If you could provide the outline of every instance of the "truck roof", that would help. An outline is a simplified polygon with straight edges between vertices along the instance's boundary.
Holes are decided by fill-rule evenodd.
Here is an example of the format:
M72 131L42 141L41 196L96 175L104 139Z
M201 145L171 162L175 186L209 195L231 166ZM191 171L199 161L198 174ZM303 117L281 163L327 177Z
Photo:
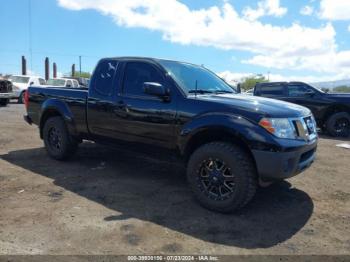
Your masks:
M38 78L44 78L40 76L30 75L11 75L10 78L13 76L18 77L23 77Z
M304 82L298 81L289 81L291 82L283 81L285 82L281 81L279 82L265 82L255 84L257 85L271 85L286 84L305 84Z
M179 61L170 59L160 58L147 57L137 56L122 56L120 57L109 57L103 58L99 61L106 60L135 60L146 61L157 62L155 63L162 61L168 61L182 63L190 64L195 65L195 64L183 61Z

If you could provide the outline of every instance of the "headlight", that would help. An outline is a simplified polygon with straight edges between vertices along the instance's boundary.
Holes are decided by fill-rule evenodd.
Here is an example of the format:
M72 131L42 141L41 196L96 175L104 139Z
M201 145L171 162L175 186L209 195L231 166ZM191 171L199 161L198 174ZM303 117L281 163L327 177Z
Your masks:
M19 87L15 86L17 85L12 85L13 92L14 91L19 91L20 90Z
M281 138L291 139L295 139L297 136L296 131L294 126L289 119L285 118L263 118L259 123L259 125L275 136Z

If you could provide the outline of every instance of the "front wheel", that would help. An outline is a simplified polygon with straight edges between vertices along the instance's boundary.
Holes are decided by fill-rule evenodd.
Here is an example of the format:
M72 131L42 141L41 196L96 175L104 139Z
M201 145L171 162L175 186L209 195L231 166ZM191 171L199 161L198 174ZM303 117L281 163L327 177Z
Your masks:
M19 104L23 104L24 102L24 97L25 91L23 91L22 93L21 91L20 97L19 95L18 102Z
M9 99L0 99L0 105L3 106L7 106L8 102L9 104Z
M72 136L69 133L65 123L61 117L53 117L48 119L45 123L43 130L43 137L46 150L48 152L49 156L57 160L64 160L72 156L75 152L77 148L78 144Z
M202 146L194 152L190 158L187 169L187 176L189 184L196 198L202 206L215 211L226 213L232 212L246 205L254 197L258 184L256 170L253 162L249 155L241 148L229 143L219 142L213 142Z
M330 116L326 123L326 128L329 134L335 137L348 137L350 134L350 115L346 112L339 112L341 113L336 113Z

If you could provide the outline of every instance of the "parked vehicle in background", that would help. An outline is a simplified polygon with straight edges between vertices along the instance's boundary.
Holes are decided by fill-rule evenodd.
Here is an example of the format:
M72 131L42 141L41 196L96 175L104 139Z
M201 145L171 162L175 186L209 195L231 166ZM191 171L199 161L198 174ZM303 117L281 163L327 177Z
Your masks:
M340 94L330 93L326 93L308 84L301 82L272 82L268 83L260 83L255 86L254 93L255 96L260 96L277 99L304 106L310 109L315 117L318 125L321 129L336 137L348 137L350 134L350 94L338 93Z
M61 78L53 78L48 80L46 86L57 87L74 88L80 88L80 86L77 80L73 79Z
M241 94L250 95L254 95L254 89L250 89L246 91Z
M8 104L10 99L13 98L14 95L12 87L12 83L11 82L0 77L0 104L1 106L5 106Z
M38 86L42 86L46 84L45 80L42 78L37 76L17 75L11 75L9 79L12 83L14 96L11 98L15 98L18 99L18 103L23 103L24 99L24 91L26 91L27 90L29 86L33 85Z
M309 109L276 100L236 94L234 89L212 72L203 67L187 63L149 58L125 58L109 58L100 60L94 72L88 90L81 90L30 87L26 95L27 114L25 120L38 126L48 154L54 159L63 160L71 156L84 139L110 144L125 145L130 149L140 150L146 146L148 154L153 148L164 155L178 155L187 165L187 176L189 184L197 200L205 207L222 212L230 212L245 206L255 194L259 181L269 182L289 178L303 171L314 162L317 144L316 124Z
M68 79L73 79L78 81L80 87L84 87L87 88L89 84L90 79L81 77L62 77Z

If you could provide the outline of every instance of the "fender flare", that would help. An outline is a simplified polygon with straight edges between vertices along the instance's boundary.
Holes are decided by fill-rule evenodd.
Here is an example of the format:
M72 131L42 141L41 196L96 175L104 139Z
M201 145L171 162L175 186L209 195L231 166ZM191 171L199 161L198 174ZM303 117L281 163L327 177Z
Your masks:
M234 115L236 114L217 112L219 113L209 113L203 114L197 117L184 125L180 132L180 134L177 142L178 142L179 149L181 154L184 154L192 138L193 138L198 134L205 131L209 131L214 129L218 129L222 130L226 133L230 134L233 138L237 139L245 144L247 148L252 149L263 146L264 143L271 145L275 145L275 141L268 134L264 134L264 132L261 127L249 120L239 115Z
M60 115L63 119L67 126L69 133L74 136L78 136L78 134L75 123L73 114L66 103L58 99L53 98L45 101L42 105L40 109L40 122L39 126L40 130L40 135L42 138L42 133L44 124L51 114L58 115Z

